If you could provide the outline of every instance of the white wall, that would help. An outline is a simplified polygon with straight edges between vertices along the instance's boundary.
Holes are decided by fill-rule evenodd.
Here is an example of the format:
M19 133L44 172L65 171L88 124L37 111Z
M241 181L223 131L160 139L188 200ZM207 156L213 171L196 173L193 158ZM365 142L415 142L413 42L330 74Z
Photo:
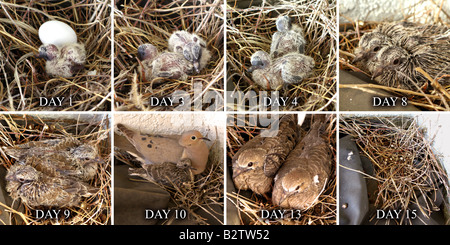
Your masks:
M354 21L358 20L365 21L391 21L402 20L406 17L412 16L408 20L410 21L424 23L433 23L437 16L438 16L448 23L450 19L447 15L450 15L450 0L340 0L339 5L340 23L348 22L350 20ZM442 3L442 10L440 7Z

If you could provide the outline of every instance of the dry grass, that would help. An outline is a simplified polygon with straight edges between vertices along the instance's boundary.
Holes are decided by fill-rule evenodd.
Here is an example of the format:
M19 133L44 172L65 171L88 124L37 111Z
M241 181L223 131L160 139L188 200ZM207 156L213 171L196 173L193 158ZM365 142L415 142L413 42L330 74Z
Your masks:
M360 117L342 116L340 123L341 132L353 136L357 145L364 156L368 157L373 165L374 171L373 175L364 174L367 178L375 180L378 186L378 190L375 194L376 198L372 204L378 210L402 210L402 218L398 220L391 220L390 223L405 224L410 224L411 220L405 217L406 211L413 205L417 205L419 210L425 217L429 217L433 211L439 210L434 201L434 197L442 187L443 196L448 196L450 190L446 171L439 162L431 146L431 142L425 139L423 129L419 127L416 121L412 118L404 116L390 117ZM375 213L370 219L374 219Z
M105 162L99 165L99 169L96 175L90 184L99 188L98 192L90 198L84 198L79 207L64 208L64 210L70 210L70 218L64 220L64 214L60 220L50 219L36 219L36 211L23 204L20 200L13 201L12 205L8 205L0 202L0 206L9 214L11 224L25 224L32 225L55 224L66 225L83 224L96 225L109 224L111 216L110 208L111 204L111 176L109 126L109 117L105 115L98 115L94 116L86 115L75 115L55 118L55 114L29 115L6 115L0 115L0 138L2 146L10 146L38 140L62 138L62 137L71 136L82 141L91 142L98 145L100 156ZM0 167L8 169L16 161L11 159L2 152L1 156L3 164Z
M375 84L344 84L340 83L339 88L350 88L359 89L363 91L367 88L376 88L381 89L395 96L402 97L408 97L408 103L424 111L450 111L450 85L444 87L436 82L441 79L446 79L450 74L445 74L440 77L432 78L422 70L417 71L420 72L424 72L425 75L431 83L431 87L428 92L424 92L419 88L414 91L396 88ZM382 24L382 22L365 22L360 21L349 24L341 24L339 38L339 69L350 71L359 72L371 77L368 71L366 71L352 63L354 57L354 51L358 44L360 39L364 34L372 31L377 25ZM435 23L446 25L450 25L439 19Z
M276 29L275 20L281 14L286 14L290 16L293 22L298 24L304 29L306 42L305 54L313 57L316 63L313 75L301 84L288 86L288 88L279 91L279 96L288 98L288 106L279 108L282 110L304 110L326 111L335 110L336 96L336 43L337 39L336 20L336 1L318 0L299 0L295 1L283 1L278 5L271 5L267 3L263 6L239 6L240 1L228 1L227 14L227 110L256 110L245 100L254 99L258 100L260 91L266 91L256 85L246 71L250 66L250 58L253 53L259 50L269 51L272 37ZM241 93L245 94L251 91L256 92L256 97L246 98L237 94Z
M227 191L227 198L238 211L238 214L241 224L262 225L336 225L336 219L336 151L336 117L332 116L328 123L324 134L332 152L331 176L323 192L320 196L316 204L306 211L301 211L299 219L297 211L294 212L294 216L287 216L283 219L265 219L261 217L261 210L276 210L280 208L271 203L270 194L265 197L260 195L255 194L250 191L245 191L235 190L237 192ZM237 125L227 127L227 165L230 170L229 173L232 173L231 160L235 153L239 150L241 146L260 133L265 127L255 125L253 116L247 117L242 122L240 117L237 118L230 116L229 121L233 120ZM308 131L310 124L310 117L308 114L301 128L301 135L304 136ZM244 122L246 126L238 126L243 124Z
M111 104L111 79L110 42L111 30L109 1L97 1L91 0L78 3L69 0L56 3L49 1L18 1L0 2L0 110L13 111L63 110L80 111L97 111L110 110ZM49 20L60 20L70 25L77 33L78 41L85 44L87 56L85 69L71 78L53 78L46 75L45 68L45 60L35 57L38 53L38 49L41 44L38 35L39 26ZM51 107L39 106L39 97L45 97L49 99L53 97L72 97L72 106L67 102L61 107Z
M224 47L224 27L222 2L218 0L200 2L202 1L186 1L178 0L162 3L158 1L127 1L123 4L118 4L115 13L114 27L115 31L114 56L114 63L115 67L114 71L115 105L115 110L169 110L180 109L180 103L177 98L175 105L166 107L150 105L150 98L155 97L160 99L177 95L178 99L181 94L185 101L183 110L223 110ZM199 74L190 76L187 81L157 78L151 81L145 81L139 71L139 61L137 57L137 49L141 44L150 43L154 45L161 51L168 49L168 40L171 34L178 30L185 30L189 32L196 33L203 38L212 54L212 58L208 64ZM208 101L211 96L213 102Z

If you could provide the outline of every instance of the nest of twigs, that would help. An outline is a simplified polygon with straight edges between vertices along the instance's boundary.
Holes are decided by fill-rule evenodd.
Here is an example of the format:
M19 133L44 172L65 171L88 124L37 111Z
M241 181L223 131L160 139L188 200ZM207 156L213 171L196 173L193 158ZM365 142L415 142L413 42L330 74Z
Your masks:
M111 104L111 60L110 38L111 34L110 9L108 1L86 1L78 3L67 0L60 1L38 1L32 2L26 1L0 2L0 110L15 111L63 110L78 111L103 111L110 110ZM87 54L85 68L71 78L51 77L46 74L45 67L45 59L36 58L39 48L42 44L38 36L39 27L45 22L51 20L58 20L66 23L74 29L80 42L85 44ZM49 99L62 96L66 99L62 106L40 106L40 96ZM70 102L67 98L72 97Z
M115 105L115 110L173 110L183 106L183 110L223 110L224 45L223 38L224 27L222 2L217 0L213 1L137 1L120 2L116 4L114 25L115 33L114 53ZM150 43L157 47L160 52L167 50L170 35L177 30L184 30L197 34L205 40L212 56L206 67L197 74L189 76L188 81L181 81L173 79L156 78L150 81L146 80L139 70L140 61L137 56L137 49L141 44ZM158 98L159 101L169 97L175 97L175 103L171 105L151 105L151 98ZM179 101L182 96L184 102Z
M426 73L426 66L421 71L429 81L430 85L427 92L425 92L421 89L415 91L391 87L378 84L376 82L365 84L344 84L340 83L339 88L350 88L357 89L364 91L368 88L374 88L381 89L397 97L408 97L408 103L424 111L446 111L450 110L450 85L444 86L435 83L436 80L443 79L450 74L444 74L440 78L432 77ZM372 32L381 22L365 22L360 21L347 24L341 24L339 35L339 69L355 72L366 75L369 80L372 74L360 67L358 67L352 62L355 56L354 51L359 45L359 41L364 34ZM442 20L437 20L436 24L440 23L447 26ZM386 96L381 94L378 96Z
M211 154L212 150L208 159L207 167L204 172L198 175L192 175L190 180L181 184L163 185L157 182L148 180L138 177L129 177L129 181L149 182L158 186L170 194L170 209L186 210L188 220L200 225L223 224L223 201L224 197L223 188L223 178L224 174L223 167L223 159L222 154ZM131 167L136 168L141 167L141 163L134 157L130 154L120 149L116 148L114 153L117 163L123 163ZM162 225L171 225L175 220L173 219L163 220ZM211 147L211 149L219 147L217 140Z
M343 117L340 121L340 132L353 136L357 145L361 151L361 155L367 157L373 165L373 174L364 174L367 179L376 181L378 187L374 197L369 199L375 209L388 210L402 210L402 219L387 221L392 224L410 224L411 220L406 218L407 209L416 204L418 211L428 218L432 212L441 210L434 202L436 197L443 195L448 196L450 190L447 173L438 160L439 156L434 152L431 146L432 142L424 137L424 129L418 126L417 122L414 118L405 116L381 117ZM374 220L375 213L369 219Z
M253 53L259 50L263 50L269 53L273 34L277 31L275 22L277 17L282 14L290 16L292 23L298 24L303 28L306 42L305 54L314 58L316 64L312 76L304 80L301 84L291 85L278 91L280 97L288 98L287 105L279 108L279 110L326 111L336 110L336 58L337 54L335 49L337 37L336 30L336 1L320 0L298 0L296 1L280 1L275 5L271 5L264 1L252 1L243 3L239 1L228 1L227 10L227 109L232 110L255 110L257 105L248 102L252 100L259 101L260 92L266 92L266 88L262 88L252 81L251 74L246 71L251 65L250 58ZM269 97L273 91L267 91Z
M7 203L0 203L0 207L7 213L11 224L43 225L47 224L70 225L79 225L83 224L90 225L97 225L110 224L111 212L110 213L111 201L111 177L109 125L109 117L106 115L69 115L61 117L54 114L30 115L0 115L1 146L11 146L39 140L58 139L70 136L84 142L91 142L97 145L99 150L99 154L102 160L95 177L90 181L90 185L97 187L99 191L89 198L83 198L81 204L75 207L65 207L60 210L70 210L70 216L66 217L61 213L58 219L47 218L49 219L38 218L35 210L22 203L20 199L16 200L12 200L9 196L5 196ZM16 161L3 153L1 155L2 163L0 166L2 169L1 173L5 173ZM7 193L4 186L5 182L4 176L2 176L3 180L0 180L0 186L5 194Z
M267 193L265 196L256 194L248 190L241 190L235 189L235 191L228 189L227 194L228 205L232 205L238 212L233 214L228 212L227 216L228 220L237 218L229 215L237 215L241 224L252 225L336 225L336 219L336 148L336 117L332 116L325 127L323 132L324 138L329 145L332 153L331 172L329 181L315 204L307 210L301 210L299 214L297 210L290 212L287 209L286 216L281 219L267 218L262 218L261 210L278 210L281 208L271 203L271 192ZM227 165L229 175L232 175L232 165L231 160L235 153L247 142L254 137L261 133L261 130L267 129L267 126L262 126L257 124L257 116L253 115L243 117L234 115L228 117L227 136ZM311 125L311 115L306 115L305 120L301 127L300 138L306 135ZM232 181L231 176L227 181ZM267 118L272 118L266 114Z

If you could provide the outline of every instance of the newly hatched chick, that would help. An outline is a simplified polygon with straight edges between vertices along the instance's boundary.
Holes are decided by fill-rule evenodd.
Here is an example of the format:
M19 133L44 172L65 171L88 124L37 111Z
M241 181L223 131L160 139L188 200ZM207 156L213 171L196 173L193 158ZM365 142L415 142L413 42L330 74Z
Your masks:
M10 194L11 197L15 200L20 198L22 202L31 207L45 206L48 207L68 207L80 205L81 197L89 197L96 193L99 190L81 181L68 177L53 177L45 174L28 165L15 164L11 166L6 175L7 184L6 189Z
M385 47L378 52L376 59L376 63L373 78L381 76L378 82L384 85L392 87L397 87L410 90L417 90L417 87L422 87L429 81L426 77L414 69L420 67L429 74L432 78L436 78L445 74L450 74L450 44L444 42L438 43L420 45L411 53L400 47L396 46L391 46ZM450 83L450 79L445 77L437 82L445 85Z
M151 80L158 77L161 77L169 79L187 80L189 74L191 74L193 69L192 64L185 59L182 55L175 52L164 52L158 55L158 50L154 45L150 44L143 44L138 47L138 54L142 64L141 71L144 75L146 80Z
M314 204L324 189L330 174L331 168L331 157L329 148L326 142L321 137L320 129L323 124L324 115L317 115L321 119L316 119L307 135L302 139L290 153L285 162L276 175L274 181L274 186L272 194L272 203L286 209L295 209L306 210Z
M51 44L43 45L39 48L39 53L38 57L46 59L46 71L48 75L56 77L58 76L66 78L68 77L72 77L74 74L83 69L86 61L86 53L84 45L79 43L74 43L63 45L60 49L55 45Z
M276 21L277 32L273 33L272 40L270 51L270 56L273 58L278 58L293 52L304 53L306 41L305 41L303 33L303 29L299 26L295 24L291 24L291 19L287 16L279 16Z
M232 158L233 178L236 188L244 190L249 189L258 194L265 194L271 191L273 179L278 170L285 160L289 153L294 147L297 142L298 134L297 115L285 115L277 122L279 126L277 134L271 137L263 137L259 134L243 145Z
M277 89L279 86L287 84L297 84L301 82L312 74L312 69L314 68L315 62L313 58L299 53L290 53L283 56L272 61L268 53L264 51L257 51L252 55L251 60L252 65L248 70L252 75L253 81L263 88L272 89Z
M185 59L191 63L196 73L199 73L208 63L211 58L211 52L207 49L206 42L200 37L196 34L185 31L175 31L170 37L168 43L168 49L169 51L178 53L183 55Z

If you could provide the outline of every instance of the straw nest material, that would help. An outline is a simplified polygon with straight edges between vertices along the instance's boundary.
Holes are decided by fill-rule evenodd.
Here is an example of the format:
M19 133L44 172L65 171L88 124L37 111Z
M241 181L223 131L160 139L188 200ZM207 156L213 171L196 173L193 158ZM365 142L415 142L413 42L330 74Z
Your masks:
M402 97L408 97L408 103L424 111L446 111L450 110L450 85L444 87L433 82L436 78L432 77L423 71L425 76L429 80L431 85L428 92L425 92L421 90L414 91L380 85L375 82L367 84L344 84L341 82L339 86L341 88L350 88L357 89L364 91L368 88L376 88L381 89L395 96ZM365 75L369 78L371 74L359 67L355 66L352 62L355 56L353 51L358 47L359 41L364 34L372 32L378 25L383 24L383 22L372 22L352 21L352 24L343 24L340 26L339 41L339 69L357 72ZM438 18L435 22L429 24L445 25L449 26L449 24ZM443 74L442 79L450 74ZM384 97L383 93L378 95ZM409 21L407 18L405 21Z
M138 177L129 177L130 181L149 182L158 186L169 193L170 197L169 209L187 210L186 220L199 225L223 224L223 211L224 207L223 178L224 174L223 167L223 154L212 154L216 151L211 150L209 156L207 166L203 173L195 176L191 175L190 180L181 184L165 185ZM133 168L139 168L142 164L134 157L123 150L116 147L114 152L116 164L123 163ZM171 218L162 222L163 225L170 225L177 220ZM216 149L220 147L218 138L211 147Z
M246 70L251 66L250 58L253 53L259 50L269 52L272 36L276 31L275 21L278 16L282 14L290 16L293 23L298 24L303 28L306 42L305 54L314 58L316 64L311 77L296 85L289 85L287 89L278 90L279 96L288 98L287 105L278 110L292 110L327 111L335 109L336 97L336 39L336 1L320 0L298 0L296 1L274 1L278 4L271 5L265 1L252 1L248 2L228 1L227 12L227 108L233 110L256 110L255 105L246 101L254 99L259 102L261 92L266 91L253 82L250 74ZM253 96L243 97L250 91L254 92ZM267 91L269 98L274 91ZM252 3L257 5L248 5Z
M272 217L266 218L262 216L262 210L275 211L281 208L271 203L271 195L269 191L266 196L258 195L250 191L246 191L235 189L234 184L231 183L232 188L228 187L227 192L227 205L232 207L236 212L228 210L227 215L227 220L239 220L239 224L256 225L336 225L336 133L336 118L333 114L331 116L326 125L323 132L325 141L329 144L332 154L331 171L330 178L318 200L312 207L306 210L301 210L299 214L297 210L286 210L286 216L280 219ZM260 133L267 127L256 124L258 121L257 116L253 115L242 117L239 115L234 115L228 117L227 136L227 161L228 175L232 175L231 159L241 146ZM311 115L306 115L305 120L301 127L300 132L301 137L306 135L311 125ZM263 115L267 118L271 118L271 115ZM227 181L232 181L231 176Z
M111 89L110 34L111 27L109 1L85 1L78 3L66 0L64 1L18 1L0 2L0 110L16 111L59 110L84 111L109 110L111 103L110 93ZM38 49L42 44L38 36L38 29L45 22L51 20L58 20L66 23L74 29L80 42L84 43L87 55L85 68L71 78L49 77L45 71L45 60L35 57L38 53ZM39 106L40 96L49 99L56 97L65 97L66 101L62 107ZM71 97L72 103L67 100Z
M90 185L98 188L98 192L88 198L83 198L81 204L76 207L69 207L61 209L61 214L59 219L45 219L36 217L36 210L30 208L22 203L20 199L14 201L6 195L6 203L0 202L0 208L8 214L10 224L24 224L35 225L50 224L69 225L80 224L97 225L110 224L111 214L110 210L111 204L111 194L110 190L111 182L111 176L109 126L109 116L100 114L95 116L89 115L69 115L61 117L54 114L28 115L0 115L1 146L12 146L33 141L52 139L60 139L69 136L84 142L88 141L97 145L99 150L99 155L102 161L94 178L90 181ZM8 156L3 152L1 156L2 161L0 173L5 173L16 161ZM70 210L70 215L67 219L62 213L66 210ZM6 187L2 185L3 193L8 193L3 189ZM3 179L0 183L5 183Z
M434 203L441 195L448 196L450 190L447 173L438 160L439 156L434 152L431 146L432 141L425 139L423 128L419 127L415 119L407 116L378 117L372 116L355 117L347 116L342 116L340 123L340 133L349 134L353 137L363 156L367 157L373 164L373 174L362 173L368 181L371 180L376 182L375 194L369 193L369 204L374 206L376 210L398 210L402 211L401 219L387 221L391 224L410 224L411 220L405 216L410 205L417 205L417 212L421 212L426 219L435 211L439 211L443 207L439 207ZM375 223L381 221L375 219L375 212L368 218Z
M223 2L218 0L210 1L179 1L127 1L123 4L118 2L115 11L114 75L115 101L115 110L121 110L223 110L224 44L223 40L224 24ZM192 33L196 33L205 40L212 56L206 67L198 74L189 76L188 81L180 81L173 79L156 78L150 81L145 81L139 70L140 61L137 56L137 49L141 44L150 43L156 46L160 52L167 50L170 35L177 30L185 30ZM152 106L151 97L160 100L176 97L172 106ZM179 98L183 97L183 103Z

